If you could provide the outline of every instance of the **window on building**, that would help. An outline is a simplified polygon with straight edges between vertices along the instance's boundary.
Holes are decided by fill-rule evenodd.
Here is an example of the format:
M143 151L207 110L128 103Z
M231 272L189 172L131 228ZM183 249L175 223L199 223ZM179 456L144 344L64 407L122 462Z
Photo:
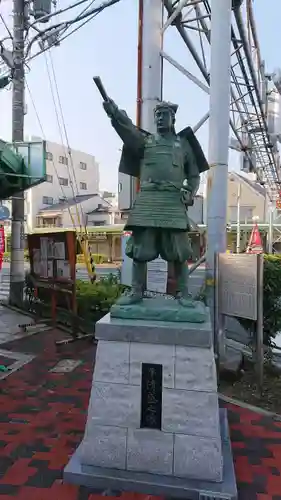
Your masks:
M85 170L87 170L87 164L84 162L80 162L80 169Z
M59 163L66 165L68 165L68 158L64 156L59 156Z
M53 176L49 174L47 174L46 177L46 182L53 183Z
M84 182L80 182L80 189L83 190L87 190L87 184Z
M68 186L68 179L66 178L59 177L59 184L64 186Z
M42 202L44 203L42 204L51 205L55 202L54 201L52 197L44 196L43 197Z
M53 159L53 154L51 152L47 152L46 150L46 160L52 161Z
M106 220L101 220L103 221L92 221L92 225L95 226L102 226L106 225Z
M252 219L254 215L254 208L256 207L246 206L240 206L240 223L248 223L252 222ZM237 223L237 219L238 211L237 206L234 207L232 206L229 211L229 222L232 223Z

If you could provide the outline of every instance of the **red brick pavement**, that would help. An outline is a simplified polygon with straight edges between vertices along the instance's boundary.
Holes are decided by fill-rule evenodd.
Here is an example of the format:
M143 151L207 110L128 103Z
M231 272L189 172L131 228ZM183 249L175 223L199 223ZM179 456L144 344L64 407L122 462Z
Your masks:
M62 483L62 470L82 438L85 422L92 375L94 347L86 341L62 347L58 350L54 343L64 335L58 331L48 331L1 346L0 348L37 355L35 359L20 370L0 382L0 499L37 500L102 500L100 493ZM228 405L228 410L231 436L239 494L239 500L281 500L281 423L239 407ZM57 374L48 371L62 358L80 359L84 362L71 373ZM156 500L156 497L131 493L122 493L122 500Z

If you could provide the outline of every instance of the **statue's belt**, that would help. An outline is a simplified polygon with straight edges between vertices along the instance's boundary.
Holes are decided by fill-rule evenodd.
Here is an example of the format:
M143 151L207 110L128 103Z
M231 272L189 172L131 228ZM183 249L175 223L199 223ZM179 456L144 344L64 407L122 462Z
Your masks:
M173 183L165 181L142 181L140 185L141 192L142 191L180 191L182 187L182 184Z

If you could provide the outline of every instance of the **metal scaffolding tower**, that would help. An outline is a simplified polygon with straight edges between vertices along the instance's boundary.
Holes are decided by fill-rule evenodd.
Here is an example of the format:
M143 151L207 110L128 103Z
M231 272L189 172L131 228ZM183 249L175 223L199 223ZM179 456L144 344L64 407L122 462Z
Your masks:
M208 239L207 268L209 272L209 282L213 280L214 252L225 252L227 177L229 147L240 152L242 170L255 172L258 180L266 187L268 199L274 204L279 195L280 172L278 154L269 134L267 117L268 83L259 45L251 0L153 0L139 0L140 10L140 17L139 21L142 25L142 59L139 68L145 98L147 89L154 90L153 96L149 94L149 104L159 98L162 69L157 53L161 56L163 64L170 63L205 93L210 95L209 109L194 127L195 132L210 118L209 149L209 160L211 167L208 177ZM166 50L165 40L171 30L175 30L187 49L186 61L193 62L197 68L197 75L168 54ZM145 109L145 121L141 120L142 126L151 124L153 119L151 107L139 92L138 98L141 102L142 116ZM161 6L165 8L162 30L155 20L155 12L161 13ZM158 43L153 45L153 62L149 64L147 52L149 45L155 39ZM159 39L162 35L162 50ZM163 98L165 99L165 77Z

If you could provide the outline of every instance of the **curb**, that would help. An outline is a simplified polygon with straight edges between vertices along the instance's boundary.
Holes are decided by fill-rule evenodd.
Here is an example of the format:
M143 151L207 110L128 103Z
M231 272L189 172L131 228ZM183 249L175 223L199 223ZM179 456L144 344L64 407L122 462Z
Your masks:
M218 395L219 399L226 403L227 403L247 409L250 411L266 416L270 417L277 421L281 421L281 415L252 405L246 403L242 401L231 398L220 393Z

